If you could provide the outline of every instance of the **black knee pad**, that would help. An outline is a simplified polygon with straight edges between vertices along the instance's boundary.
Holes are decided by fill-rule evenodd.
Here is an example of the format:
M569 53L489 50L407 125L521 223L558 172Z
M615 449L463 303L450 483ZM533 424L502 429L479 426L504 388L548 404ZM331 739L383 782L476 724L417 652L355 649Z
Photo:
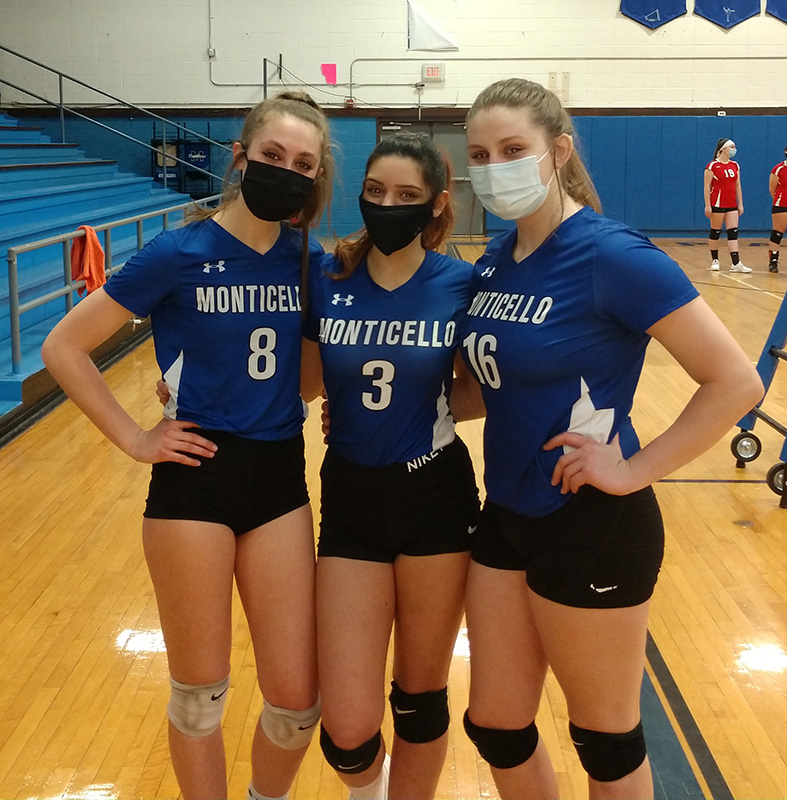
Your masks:
M350 750L338 747L333 741L323 725L321 726L320 739L320 745L327 762L338 772L346 774L356 774L367 770L374 762L380 749L382 738L379 730L368 740L358 747Z
M739 229L736 227L732 228L727 228L726 232L728 241L733 241L738 239L738 235Z
M450 718L447 696L447 687L440 690L412 694L403 691L396 682L392 681L392 689L389 696L393 717L394 730L397 736L410 743L425 743L436 740L446 732L449 726Z
M501 769L513 768L527 761L534 753L538 744L539 736L535 721L523 729L513 730L494 729L478 726L470 720L469 713L465 712L463 720L465 731L483 759L493 767Z
M569 731L583 767L590 777L598 781L607 782L619 780L632 772L642 764L646 756L646 746L641 722L632 730L626 733L618 734L600 732L580 728L570 722Z
M771 230L770 241L778 246L780 244L783 237L783 233L781 233L776 230Z
M710 230L709 237L710 240L716 240L720 239L721 231L721 229L715 229L711 228Z

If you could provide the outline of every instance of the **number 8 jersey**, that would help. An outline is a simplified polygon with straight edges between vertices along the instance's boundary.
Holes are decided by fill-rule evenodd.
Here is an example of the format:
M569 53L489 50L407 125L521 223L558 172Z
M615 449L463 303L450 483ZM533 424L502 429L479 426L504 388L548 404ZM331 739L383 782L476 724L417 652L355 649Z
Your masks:
M512 256L517 234L516 228L492 240L476 266L478 285L460 335L463 356L481 385L487 413L484 431L485 482L488 500L514 512L533 517L544 517L570 499L551 483L552 472L563 450L544 451L542 446L555 435L570 430L606 443L619 434L623 456L629 458L640 446L629 416L649 337L645 331L668 314L696 297L697 292L678 265L644 236L622 224L603 218L586 206L563 222L535 252L517 264Z
M306 410L299 394L301 333L300 288L301 233L283 225L276 243L264 256L240 241L211 219L161 233L130 260L104 287L110 297L139 317L151 317L157 361L172 396L165 412L170 417L192 421L207 429L220 430L248 438L270 441L288 439L300 433ZM317 261L324 255L320 244L310 243L310 259Z
M473 265L427 250L423 263L406 283L390 292L371 280L365 258L348 279L334 280L329 275L341 271L341 263L333 256L325 256L322 266L312 272L307 336L319 342L331 422L328 443L344 459L363 466L382 466L409 461L445 446L454 440L454 423L448 408L458 324L468 308Z

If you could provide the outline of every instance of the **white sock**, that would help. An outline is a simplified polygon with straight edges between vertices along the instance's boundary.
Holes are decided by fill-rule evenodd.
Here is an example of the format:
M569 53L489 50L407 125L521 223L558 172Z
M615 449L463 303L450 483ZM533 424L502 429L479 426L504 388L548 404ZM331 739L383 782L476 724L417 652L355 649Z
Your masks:
M349 800L386 800L388 793L388 783L390 767L390 755L386 754L379 774L376 779L366 786L360 787L350 787Z
M248 800L288 800L288 794L276 798L272 798L261 794L256 791L250 782L247 795Z

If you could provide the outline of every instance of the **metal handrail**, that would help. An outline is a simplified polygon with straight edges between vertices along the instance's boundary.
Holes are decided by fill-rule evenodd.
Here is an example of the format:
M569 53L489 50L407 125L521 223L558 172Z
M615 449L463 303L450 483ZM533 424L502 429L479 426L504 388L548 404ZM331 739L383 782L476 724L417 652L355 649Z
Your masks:
M195 170L222 181L221 176L190 163L176 156L166 153L166 126L170 125L187 134L231 153L232 147L212 139L185 126L113 95L0 44L0 50L33 64L58 76L58 85L59 101L55 102L0 77L0 82L51 106L59 108L60 112L61 144L66 142L64 112L67 111L89 122L154 151L158 152L158 148L101 123L64 104L63 93L63 80L66 79L112 100L139 113L153 118L162 122L162 138L161 151L163 171L163 185L167 188L167 177L166 160L170 158Z
M69 243L85 235L85 230L76 230L67 233L54 236L9 248L7 256L8 264L9 314L11 333L12 359L12 374L20 374L22 361L20 320L21 314L43 305L60 297L65 297L66 313L73 308L73 292L85 286L85 281L73 281L71 271L71 256ZM62 243L63 271L64 287L54 291L20 304L18 277L18 255L60 243ZM194 205L206 205L219 199L221 195L217 194L206 198L177 205L94 226L95 232L104 231L105 274L108 277L121 269L123 265L112 266L112 246L111 231L115 228L136 223L137 251L144 247L143 224L144 220L161 216L164 231L169 227L169 215Z
M201 172L211 177L223 180L221 176L185 161L174 155L165 152L166 142L165 135L162 135L161 151L158 148L89 117L65 105L61 105L61 112L65 110L93 124L155 152L161 152L163 168L163 185L167 189L167 180L166 159L172 159L187 166L191 169ZM31 91L18 86L0 76L0 82L51 105L58 105Z
M33 64L91 90L140 113L148 115L184 131L214 145L218 146L231 152L232 148L211 138L192 130L181 124L168 119L146 109L124 100L58 70L17 52L1 44L0 49ZM57 105L51 101L45 100L50 104Z

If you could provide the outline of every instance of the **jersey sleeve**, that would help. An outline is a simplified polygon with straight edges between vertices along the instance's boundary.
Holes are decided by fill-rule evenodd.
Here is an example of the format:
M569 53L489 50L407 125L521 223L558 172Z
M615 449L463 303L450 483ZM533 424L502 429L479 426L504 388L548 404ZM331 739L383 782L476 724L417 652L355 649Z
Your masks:
M643 235L633 230L619 230L602 238L597 249L593 272L594 296L597 313L614 319L628 329L644 332L661 319L698 296L698 292L678 264Z
M104 289L111 298L138 317L147 317L160 302L175 289L179 282L179 272L176 241L166 230L159 234L141 250L129 259L119 272L115 273L105 285Z

